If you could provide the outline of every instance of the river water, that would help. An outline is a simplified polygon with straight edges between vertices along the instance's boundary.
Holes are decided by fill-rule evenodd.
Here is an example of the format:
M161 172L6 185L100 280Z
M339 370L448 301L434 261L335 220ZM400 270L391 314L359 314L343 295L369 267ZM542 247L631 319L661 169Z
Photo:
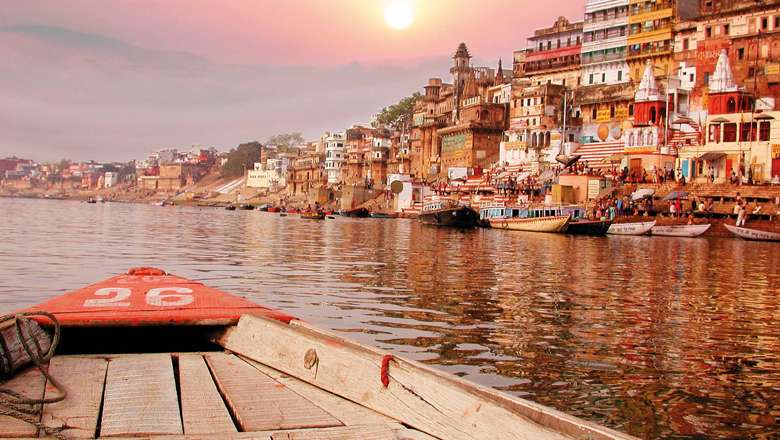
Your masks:
M0 310L9 311L118 274L133 266L152 265L282 310L353 339L410 357L472 380L644 438L779 438L780 430L780 245L727 239L676 239L656 237L583 237L490 230L459 231L425 226L414 221L340 218L318 222L260 212L110 203L93 205L70 201L0 199Z

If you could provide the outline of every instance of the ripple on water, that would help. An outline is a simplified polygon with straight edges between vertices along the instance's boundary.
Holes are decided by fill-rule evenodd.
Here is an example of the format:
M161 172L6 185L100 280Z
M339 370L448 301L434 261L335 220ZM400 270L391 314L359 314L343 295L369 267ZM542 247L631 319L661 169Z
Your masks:
M391 350L472 380L647 438L767 438L780 436L780 278L778 245L729 240L680 240L639 237L589 238L483 230L466 232L424 227L415 222L344 219L313 222L257 212L115 204L86 205L78 202L1 199L0 305L5 311L31 304L124 271L130 266L153 265L291 313L320 326L341 332L355 340Z

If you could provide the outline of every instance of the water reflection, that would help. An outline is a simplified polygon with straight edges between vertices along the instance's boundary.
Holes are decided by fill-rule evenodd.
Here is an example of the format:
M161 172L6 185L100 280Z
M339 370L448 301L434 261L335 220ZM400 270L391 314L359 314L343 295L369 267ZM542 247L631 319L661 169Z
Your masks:
M780 436L780 333L778 245L731 240L675 239L640 237L587 238L482 230L463 232L422 226L413 221L340 219L318 222L255 212L113 204L93 205L71 202L0 199L0 308L7 310L27 305L140 265L154 265L284 310L323 327L347 333L349 337L429 363L450 372L646 438L768 438Z

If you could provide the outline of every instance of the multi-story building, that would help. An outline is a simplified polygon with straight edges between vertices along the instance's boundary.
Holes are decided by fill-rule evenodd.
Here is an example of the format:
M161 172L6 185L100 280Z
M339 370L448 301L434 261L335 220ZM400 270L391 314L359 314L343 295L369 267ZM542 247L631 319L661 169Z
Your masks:
M627 49L628 19L628 0L587 0L583 34L581 64L581 84L585 86L601 84L621 84L630 81L628 65L626 61Z
M674 50L675 58L680 67L680 76L691 92L691 103L693 111L703 111L701 118L706 119L706 96L709 83L722 49L726 49L736 83L746 86L757 98L756 104L758 110L773 110L780 95L780 0L765 0L761 3L751 0L701 0L700 15L677 24L675 28Z
M673 32L675 24L681 20L690 18L698 14L698 0L628 0L628 36L627 40L628 48L627 60L632 79L638 83L643 74L644 68L649 59L658 69L657 75L667 76L673 73Z
M681 171L688 179L705 181L711 179L717 182L728 181L733 174L740 178L750 178L755 182L768 182L776 176L780 176L780 127L777 122L780 118L780 112L771 110L756 112L754 96L738 86L730 65L729 56L724 48L719 56L715 69L709 79L709 89L707 102L706 141L703 145L698 145L682 148L680 152Z
M580 63L582 47L582 40L583 22L572 23L564 17L559 17L552 26L535 30L533 36L528 39L528 46L523 56L515 56L514 75L529 77L534 85L552 83L576 88L580 83Z
M500 65L497 71L491 68L472 66L470 54L465 44L461 42L453 57L453 66L450 70L452 77L452 84L443 83L439 78L430 79L425 87L425 93L415 105L411 135L411 174L415 177L424 179L446 173L449 166L465 167L486 166L486 157L494 156L497 161L500 136L497 141L492 134L488 135L486 131L506 124L505 104L491 102L495 94L488 91L496 86L509 83L508 74ZM448 135L447 152L444 152L443 135ZM477 142L471 142L472 136ZM461 127L452 131L448 129Z
M341 183L341 168L346 161L345 152L345 133L331 133L324 137L325 151L325 167L327 174L327 180L330 185Z
M291 196L309 196L309 193L313 193L324 187L328 184L328 174L325 168L323 159L324 155L314 152L305 154L293 161L288 168L287 175L287 189Z

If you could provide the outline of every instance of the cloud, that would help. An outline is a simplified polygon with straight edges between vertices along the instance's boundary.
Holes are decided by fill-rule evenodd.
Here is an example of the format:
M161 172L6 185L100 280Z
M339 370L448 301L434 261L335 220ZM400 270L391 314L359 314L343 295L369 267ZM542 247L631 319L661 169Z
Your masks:
M152 149L168 146L186 148L192 145L214 146L225 149L247 140L262 140L278 132L301 131L309 138L316 138L323 130L342 130L355 122L365 122L380 108L421 89L428 77L447 74L450 57L424 59L411 64L364 65L355 63L333 67L220 64L190 53L147 49L104 36L44 25L15 25L0 28L0 155L15 154L42 160L55 160L62 157L77 159L122 160L142 157Z

